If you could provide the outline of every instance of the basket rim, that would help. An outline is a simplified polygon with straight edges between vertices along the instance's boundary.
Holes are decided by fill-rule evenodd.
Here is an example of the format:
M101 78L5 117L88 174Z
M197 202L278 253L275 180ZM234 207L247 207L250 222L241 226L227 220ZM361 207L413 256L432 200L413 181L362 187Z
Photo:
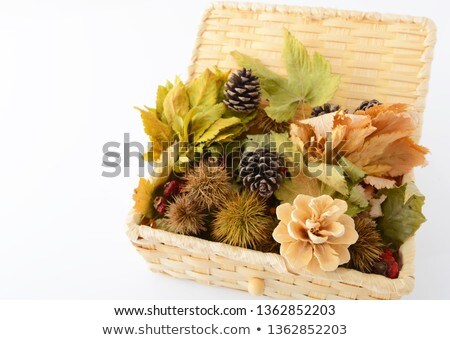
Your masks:
M127 236L136 247L155 244L165 244L183 249L192 254L197 254L218 256L242 263L242 265L259 266L272 269L278 275L299 276L311 280L326 280L350 285L363 287L377 293L402 296L411 292L414 286L414 261L415 247L414 236L407 240L399 249L400 257L404 260L398 279L391 279L377 274L367 274L351 269L339 267L336 271L318 274L312 274L304 270L294 273L289 270L283 257L279 254L262 252L198 238L198 237L176 234L167 231L155 229L145 225L139 225L142 215L132 209L129 213L127 221Z
M198 31L194 48L192 53L191 64L188 69L188 80L193 78L198 57L198 47L200 46L202 37L206 29L207 21L213 11L227 9L260 12L275 12L293 14L301 14L312 19L322 20L329 18L354 19L365 20L375 22L388 22L411 23L421 25L426 31L427 38L426 45L431 48L421 57L425 60L424 66L430 67L433 53L433 49L436 42L436 26L433 20L427 17L421 16L404 15L369 11L368 12L319 7L283 5L276 5L248 2L243 3L224 1L217 1L211 3L209 7L204 11Z

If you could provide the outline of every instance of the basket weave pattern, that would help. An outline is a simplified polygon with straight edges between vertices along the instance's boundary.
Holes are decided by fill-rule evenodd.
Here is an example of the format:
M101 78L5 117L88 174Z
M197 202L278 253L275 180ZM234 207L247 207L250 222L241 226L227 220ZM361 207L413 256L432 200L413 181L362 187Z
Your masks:
M238 67L229 53L235 49L259 59L267 66L278 73L285 74L281 59L282 37L282 27L288 28L310 51L318 51L330 61L334 73L341 74L341 84L332 102L347 107L355 107L363 100L375 98L386 103L401 102L411 104L417 114L418 129L414 139L419 139L435 36L434 24L426 18L386 15L312 8L225 3L216 3L207 10L202 20L189 74L191 78L203 72L206 68L216 66L222 69L234 69ZM140 216L131 211L128 223L128 234L135 247L149 264L151 270L179 278L194 280L201 283L243 290L276 298L316 299L397 299L411 291L414 284L414 239L410 239L400 249L402 267L398 279L393 280L377 275L367 274L344 268L318 276L312 276L308 273L290 274L281 255L263 253L187 236L173 234L139 225Z

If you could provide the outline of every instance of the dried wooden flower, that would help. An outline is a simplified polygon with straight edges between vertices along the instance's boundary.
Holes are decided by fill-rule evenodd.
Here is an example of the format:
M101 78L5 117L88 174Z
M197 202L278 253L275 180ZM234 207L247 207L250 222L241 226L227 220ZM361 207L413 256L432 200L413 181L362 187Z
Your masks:
M346 263L350 260L349 246L357 241L358 237L353 219L345 213L348 207L345 201L325 195L314 197L303 195L298 195L291 206L288 202L277 206L277 216L280 222L273 233L274 239L281 244L280 252L292 270L297 271L304 268L314 273L322 271L333 271L340 265Z

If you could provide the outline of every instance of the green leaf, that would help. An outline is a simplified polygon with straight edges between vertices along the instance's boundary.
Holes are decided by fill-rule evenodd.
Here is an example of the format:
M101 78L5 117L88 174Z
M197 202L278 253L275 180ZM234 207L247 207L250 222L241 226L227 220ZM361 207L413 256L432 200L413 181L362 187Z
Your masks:
M278 122L288 121L296 114L298 106L300 102L297 100L289 102L284 101L282 95L281 96L269 99L271 104L264 110L269 117Z
M204 143L213 141L214 139L219 133L222 130L229 127L240 123L240 119L236 117L232 117L228 118L220 118L204 132L200 138L196 140L196 143Z
M321 105L330 100L334 95L338 87L340 80L340 76L331 74L331 67L324 57L316 53L311 57L304 46L290 33L286 29L284 47L282 53L288 75L287 79L266 68L261 61L247 56L235 51L232 55L241 67L251 68L255 74L259 76L263 95L270 103L270 106L265 109L268 116L276 121L288 121L296 114L299 104L303 102L307 103L313 106Z
M227 110L225 104L219 103L207 109L200 111L193 116L191 124L191 131L194 135L194 140L196 140L210 127L220 118L222 117Z
M410 182L406 184L405 193L404 204L406 204L409 199L413 196L416 196L423 197L423 195L419 190L415 183L414 182Z
M356 204L347 201L348 207L347 212L346 210L345 214L351 217L354 217L360 213L368 209L366 208L368 207L363 207L359 206Z
M172 124L175 116L184 117L189 111L189 99L186 90L185 85L181 81L177 79L173 88L169 91L164 100L163 105L163 113L168 125Z
M344 157L341 157L338 162L338 163L342 168L345 173L349 178L352 183L352 184L356 184L360 182L366 175L366 173L356 165Z
M366 198L364 194L364 189L362 186L358 185L352 188L349 195L348 201L360 207L361 208L366 208L369 206L369 202Z
M305 166L304 172L310 177L316 178L331 188L343 195L348 196L349 192L348 186L344 175L342 170L339 166L322 163L311 163Z
M364 192L364 188L360 185L355 185L350 191L349 195L346 196L339 193L333 194L333 198L341 199L347 201L348 208L346 214L353 217L360 213L360 212L368 210L370 207L369 202L366 198Z
M314 178L309 177L303 174L300 174L290 179L286 179L281 183L280 187L274 194L276 198L284 203L293 203L294 199L300 194L311 195L309 196L317 197L323 194L322 186L320 181Z
M295 94L290 91L288 80L265 67L260 60L247 56L236 51L231 53L239 65L251 69L259 77L263 96L270 102L270 106L265 109L268 116L276 121L287 121L293 117L298 107L299 101Z
M324 57L317 53L311 58L303 44L294 37L289 31L285 30L285 41L283 51L283 56L286 68L289 75L289 85L293 92L303 101L308 103L312 106L321 105L328 101L332 98L338 87L340 80L339 76L331 74L331 67L329 63Z
M239 66L247 68L252 70L259 77L261 84L264 84L263 90L268 89L272 91L283 87L287 89L288 83L286 79L281 76L270 70L258 59L250 57L241 53L237 51L233 51L231 54L239 65Z
M194 79L186 85L186 89L191 107L200 106L204 106L208 107L212 106L217 103L218 91L218 82L215 74L208 69L206 69L200 76Z
M425 197L417 191L413 183L409 183L398 188L381 190L381 194L388 196L382 204L382 209L383 215L378 221L378 226L381 232L383 238L386 243L390 244L397 249L410 237L415 234L420 226L426 219L422 212L422 208L425 200Z

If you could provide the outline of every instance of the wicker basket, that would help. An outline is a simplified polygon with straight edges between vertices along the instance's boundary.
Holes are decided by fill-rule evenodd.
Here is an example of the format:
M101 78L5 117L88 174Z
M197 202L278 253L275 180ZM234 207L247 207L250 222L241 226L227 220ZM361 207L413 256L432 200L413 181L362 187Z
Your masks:
M386 103L402 102L411 104L417 113L418 129L414 138L419 139L435 36L435 28L432 22L425 18L342 11L328 9L227 3L215 3L207 10L203 18L189 73L190 77L198 75L206 68L214 66L225 69L238 67L229 53L235 49L260 59L271 69L280 73L285 73L281 61L282 28L286 27L311 51L318 51L332 63L332 71L342 75L340 88L332 102L347 107L354 107L363 100L375 98ZM303 272L295 275L288 272L284 260L280 255L263 253L187 236L177 235L138 224L142 217L132 211L128 223L128 234L134 246L149 264L151 270L179 278L194 280L201 283L248 291L253 294L277 298L316 299L397 299L411 291L414 284L414 238L409 240L399 249L402 267L398 279L393 280L380 276L343 268L318 276Z

